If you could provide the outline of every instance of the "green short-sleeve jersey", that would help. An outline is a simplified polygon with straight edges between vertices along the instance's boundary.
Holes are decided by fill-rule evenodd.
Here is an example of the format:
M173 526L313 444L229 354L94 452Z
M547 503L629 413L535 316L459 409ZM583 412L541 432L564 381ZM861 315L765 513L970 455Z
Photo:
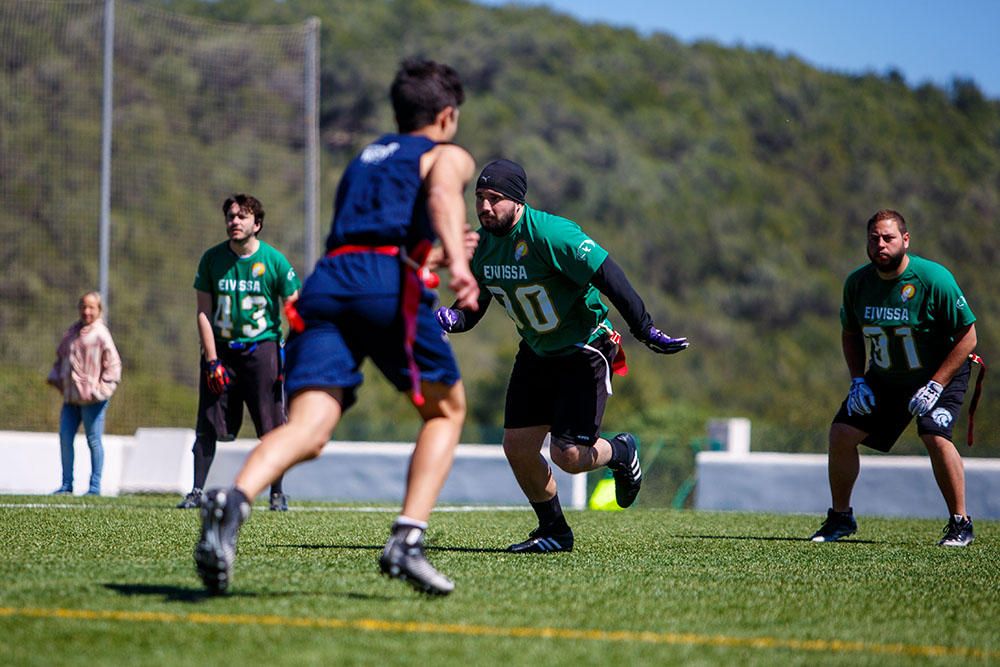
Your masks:
M256 342L281 339L281 297L288 297L300 288L300 281L289 261L275 248L261 240L258 250L248 257L238 257L229 247L228 241L208 249L201 257L193 285L196 290L210 293L212 297L212 313L210 319L217 342Z
M498 237L481 230L480 239L472 260L472 269L481 288L487 290L503 307L527 345L539 355L552 356L569 353L579 344L591 342L601 334L600 324L610 325L607 320L608 307L600 300L598 291L589 281L609 254L570 220L525 206L521 219L507 235Z
M952 274L943 265L910 254L908 266L900 276L890 280L881 279L872 263L850 273L845 283L841 319L844 332L863 334L869 346L868 371L896 385L917 385L925 383L938 368L955 344L957 331L975 322L976 318Z

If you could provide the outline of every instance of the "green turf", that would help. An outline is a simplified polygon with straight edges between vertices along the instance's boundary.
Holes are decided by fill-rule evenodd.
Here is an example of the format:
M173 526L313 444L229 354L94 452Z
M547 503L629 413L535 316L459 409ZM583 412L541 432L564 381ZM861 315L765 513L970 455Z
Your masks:
M398 582L378 577L376 561L394 512L334 511L335 505L308 504L323 511L271 513L258 508L244 529L230 596L206 597L194 573L191 553L197 530L197 513L172 509L175 497L139 496L99 499L1 496L0 505L0 651L5 665L185 664L234 665L438 665L897 664L947 664L1000 662L998 522L979 521L977 542L966 550L935 547L943 521L860 518L858 538L835 544L813 544L801 539L817 527L820 517L635 509L624 512L570 513L578 547L571 555L511 555L501 550L534 526L529 511L437 512L432 518L429 558L458 585L448 598L425 598Z

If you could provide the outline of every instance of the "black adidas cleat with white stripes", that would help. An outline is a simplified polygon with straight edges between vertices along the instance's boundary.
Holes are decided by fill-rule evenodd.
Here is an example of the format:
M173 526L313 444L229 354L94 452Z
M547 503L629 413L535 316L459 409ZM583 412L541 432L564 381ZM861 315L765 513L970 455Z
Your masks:
M539 527L529 533L529 540L509 546L507 551L514 553L546 553L569 552L573 550L574 539L572 531L568 530L564 533L552 534Z
M609 464L612 469L615 485L616 503L623 508L627 508L633 504L639 492L642 481L642 473L639 458L638 445L634 437L628 433L621 433L612 438L626 447L627 451L625 459L625 463L613 466Z

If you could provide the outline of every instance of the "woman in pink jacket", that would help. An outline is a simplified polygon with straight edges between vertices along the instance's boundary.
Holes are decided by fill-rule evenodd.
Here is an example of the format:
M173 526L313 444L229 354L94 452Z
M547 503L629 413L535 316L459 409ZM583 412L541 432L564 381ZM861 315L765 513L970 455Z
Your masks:
M60 437L62 472L62 484L54 493L69 494L73 493L74 438L82 420L90 451L92 467L88 495L99 495L103 462L102 436L107 405L121 378L121 360L109 330L102 319L102 302L98 292L88 292L79 299L80 320L71 326L64 335L57 349L57 357L47 381L62 392L64 400L60 418Z

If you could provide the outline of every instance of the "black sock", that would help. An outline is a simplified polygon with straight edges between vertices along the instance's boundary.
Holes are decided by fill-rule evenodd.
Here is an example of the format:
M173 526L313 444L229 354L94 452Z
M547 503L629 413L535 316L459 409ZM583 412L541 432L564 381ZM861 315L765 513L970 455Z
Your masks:
M608 439L611 449L611 457L607 465L613 469L618 469L626 467L632 462L628 460L628 448L624 442L616 438Z
M555 533L564 533L570 530L562 511L558 495L557 493L553 498L547 501L537 502L530 502L530 503L538 518L539 526L547 531Z
M216 444L214 440L204 439L197 437L193 447L194 463L194 483L193 488L200 489L204 489L208 473L215 456Z
M270 490L271 495L279 494L283 494L283 476L279 476L271 485Z

